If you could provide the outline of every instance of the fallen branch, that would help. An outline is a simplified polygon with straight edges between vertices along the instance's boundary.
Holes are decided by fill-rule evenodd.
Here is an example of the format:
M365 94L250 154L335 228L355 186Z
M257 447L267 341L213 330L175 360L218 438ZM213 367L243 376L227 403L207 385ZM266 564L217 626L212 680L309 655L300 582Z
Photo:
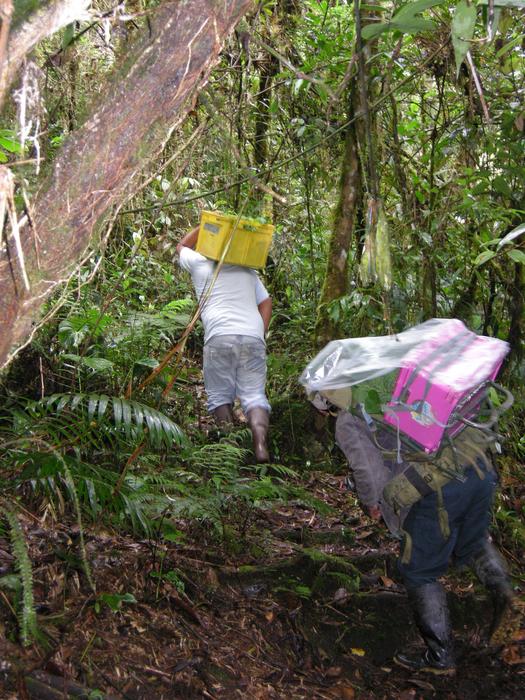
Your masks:
M62 677L52 675L43 671L35 671L24 677L24 681L31 700L70 700L81 698L86 700L91 697L94 691L75 682ZM116 696L104 693L104 700L119 700Z

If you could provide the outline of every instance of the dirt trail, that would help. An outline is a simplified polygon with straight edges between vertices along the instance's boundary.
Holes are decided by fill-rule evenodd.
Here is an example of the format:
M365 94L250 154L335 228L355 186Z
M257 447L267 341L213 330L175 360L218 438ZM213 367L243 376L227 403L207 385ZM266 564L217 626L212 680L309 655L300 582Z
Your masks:
M90 593L78 558L78 532L65 526L49 528L28 518L26 529L35 569L35 590L41 627L50 644L48 651L34 648L25 651L9 640L16 626L2 594L0 653L0 698L42 700L73 697L145 700L209 698L284 699L288 700L374 698L409 700L421 698L514 700L525 696L524 631L516 632L514 642L499 655L488 655L478 640L491 615L486 597L467 576L448 579L449 596L459 655L457 678L439 679L410 674L390 663L394 649L417 640L404 593L395 576L396 541L364 517L344 490L341 477L320 473L311 475L307 488L335 508L328 516L295 503L274 509L254 511L245 539L233 536L220 546L214 545L205 528L191 526L182 543L159 544L97 531L86 532L88 554L97 588L97 596ZM0 541L0 562L5 576L12 565L7 542Z

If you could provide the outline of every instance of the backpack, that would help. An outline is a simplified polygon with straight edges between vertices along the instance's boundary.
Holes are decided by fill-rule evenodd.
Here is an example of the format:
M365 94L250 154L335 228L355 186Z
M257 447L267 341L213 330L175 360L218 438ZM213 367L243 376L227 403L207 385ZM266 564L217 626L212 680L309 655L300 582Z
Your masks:
M383 490L383 498L397 514L413 505L426 496L432 493L437 493L437 515L443 537L447 539L450 535L448 515L444 505L442 488L452 480L465 481L465 470L472 466L480 479L485 479L485 471L494 471L493 453L497 451L497 436L494 432L490 435L474 427L467 427L441 451L439 456L430 459L420 453L413 454L405 469L386 484ZM405 564L411 559L411 544L410 537L406 531L402 531L405 537L405 544L402 559Z

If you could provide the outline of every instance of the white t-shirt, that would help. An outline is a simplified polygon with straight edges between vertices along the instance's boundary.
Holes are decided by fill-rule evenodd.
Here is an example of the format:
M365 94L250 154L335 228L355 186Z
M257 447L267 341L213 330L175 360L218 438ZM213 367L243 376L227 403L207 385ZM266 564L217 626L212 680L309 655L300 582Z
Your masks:
M264 339L264 323L257 306L270 296L258 276L255 270L245 267L223 264L202 309L201 314L205 332L205 343L216 335L245 335ZM182 268L190 272L197 297L200 301L202 295L212 282L217 264L190 248L182 247L178 261Z

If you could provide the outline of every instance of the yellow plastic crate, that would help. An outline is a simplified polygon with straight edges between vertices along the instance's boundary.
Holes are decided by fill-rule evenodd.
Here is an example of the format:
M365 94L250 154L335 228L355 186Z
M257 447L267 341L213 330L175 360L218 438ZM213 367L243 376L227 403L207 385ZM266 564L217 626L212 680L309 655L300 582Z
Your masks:
M233 234L224 262L254 268L261 268L265 266L273 235L274 226L269 224L262 224L254 220L241 218L238 222ZM223 214L219 212L203 211L201 215L201 219L196 251L213 260L220 260L222 254L237 220L236 216Z

